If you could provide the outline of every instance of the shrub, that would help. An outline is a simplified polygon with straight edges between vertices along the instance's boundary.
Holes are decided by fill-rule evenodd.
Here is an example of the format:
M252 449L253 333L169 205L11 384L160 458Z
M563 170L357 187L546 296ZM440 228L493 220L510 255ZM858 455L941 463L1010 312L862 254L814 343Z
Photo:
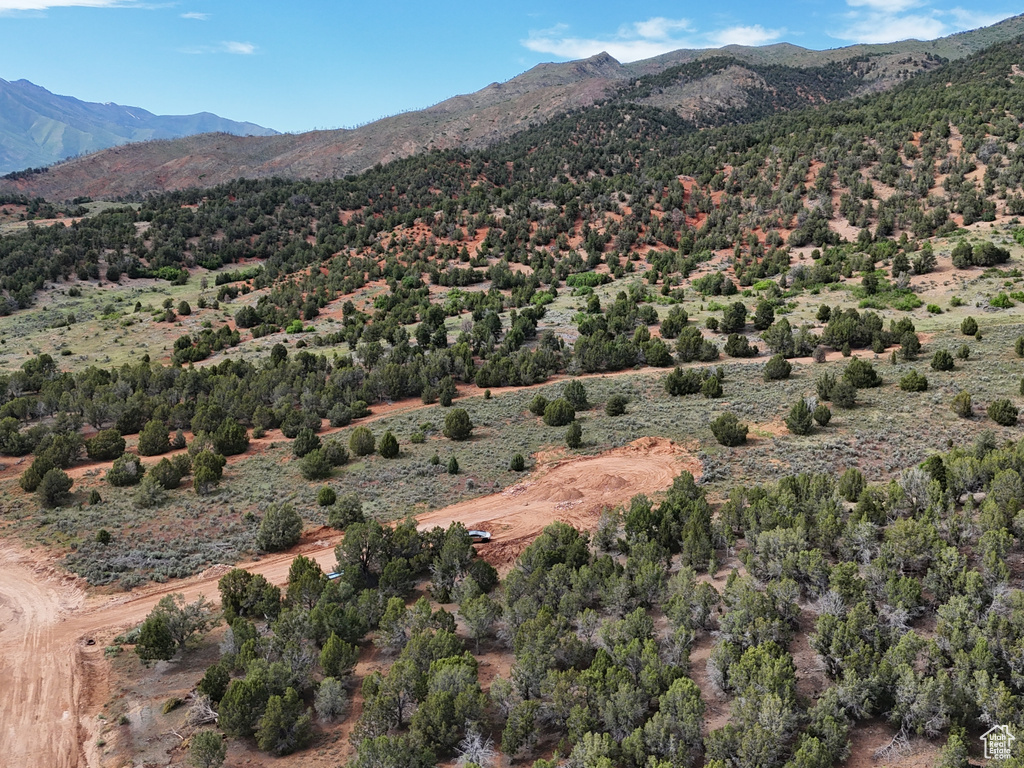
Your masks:
M912 360L916 359L921 349L920 341L916 333L907 330L900 338L900 356L905 360Z
M226 458L210 450L204 450L197 453L192 457L191 464L191 470L194 474L202 469L210 469L215 475L218 482L222 476L223 468L226 464ZM179 466L179 472L184 468Z
M37 491L44 506L54 506L68 494L74 482L62 469L52 468L44 474L38 487Z
M701 388L701 392L704 397L710 399L716 399L721 397L723 393L721 379L717 376L710 376L703 381Z
M865 478L858 468L852 467L846 470L840 478L838 486L838 493L842 498L851 503L856 502L866 485Z
M815 388L818 398L822 400L832 400L832 392L837 383L836 377L834 373L828 371L818 376L815 381Z
M525 457L520 453L516 453L511 458L509 466L510 471L521 472L525 470Z
M743 303L737 301L725 308L720 326L723 333L731 334L741 331L745 326L747 314L747 308Z
M798 435L806 435L811 432L813 425L813 418L811 410L804 399L800 398L792 407L788 416L785 421L787 427L791 433Z
M1010 308L1014 306L1014 303L1005 292L999 292L996 296L990 299L990 305L997 308Z
M826 427L830 422L832 415L831 411L825 404L819 403L814 409L812 414L814 421L818 423L820 427Z
M926 377L913 370L900 378L899 385L901 390L911 392L920 392L928 390L928 382Z
M610 417L616 417L625 414L629 399L627 396L620 394L615 394L610 397L606 403L605 412Z
M970 356L970 348L967 344L963 344L957 348L955 355L956 358L962 360L968 360Z
M457 388L451 376L445 376L438 382L438 399L441 406L446 408L451 406L453 400L457 394Z
M958 393L952 400L951 405L952 411L962 418L967 418L971 417L973 413L972 400L970 393L965 390Z
M339 530L344 530L349 524L366 522L359 495L353 492L340 496L328 512L328 525Z
M451 475L458 474L460 468L457 460L454 454L449 460L447 464L447 473Z
M176 465L166 458L162 458L150 471L150 476L165 490L172 490L179 487L182 476Z
M390 459L397 458L399 454L399 445L397 439L390 430L385 432L380 441L378 447L378 452L383 458Z
M585 387L581 381L575 379L567 382L563 390L563 399L567 400L573 407L577 411L588 410L590 405Z
M549 402L547 398L540 394L537 394L531 401L529 407L530 412L539 417L542 417Z
M465 440L471 437L474 426L469 416L468 412L461 408L455 408L446 414L443 432L444 436L450 439L458 441Z
M292 443L292 451L294 456L298 458L302 458L310 452L321 447L321 440L311 428L301 428Z
M159 481L154 478L152 474L147 474L138 486L133 498L135 505L145 509L158 507L163 503L166 497L166 493Z
M667 393L672 396L679 396L697 393L701 391L703 380L701 376L697 371L690 369L685 371L678 367L677 367L665 377L664 385Z
M954 267L960 269L964 269L973 265L972 254L972 250L969 244L965 240L960 240L954 248L951 254Z
M742 358L753 357L759 355L759 348L755 345L751 345L746 337L740 334L734 333L728 336L724 349L724 353L732 357Z
M349 441L349 448L354 456L364 456L372 454L375 449L375 439L373 434L368 427L363 426L359 426L352 431Z
M745 444L748 431L747 425L740 423L733 412L725 412L711 422L710 426L715 438L721 445L731 447Z
M788 379L792 370L792 366L780 353L771 357L764 367L763 376L765 381L772 381Z
M974 318L968 315L962 322L960 328L962 334L966 336L974 336L978 331L978 325Z
M145 470L138 457L131 454L126 454L114 461L105 478L110 485L117 487L124 487L136 485L142 480Z
M351 409L342 403L336 403L327 411L327 417L332 427L343 427L347 426L351 423L353 416Z
M843 374L843 379L858 389L876 387L880 386L882 382L881 378L877 373L871 364L858 358L853 358L847 366Z
M711 361L717 359L719 355L718 348L708 340L704 339L699 329L694 326L686 326L680 332L676 346L678 358L681 362L700 361Z
M27 492L33 492L37 490L45 474L56 466L54 463L47 455L42 455L36 457L30 466L19 478L19 484L21 488Z
M844 379L837 382L833 388L832 386L830 400L836 407L847 409L853 408L856 404L857 389L851 383Z
M86 454L91 460L101 461L114 460L121 456L125 450L126 442L117 429L107 429L99 432L90 440L85 441Z
M573 421L568 427L565 438L567 446L571 449L578 449L582 444L582 429L578 421Z
M567 400L561 398L548 403L544 412L543 420L546 425L554 427L565 426L572 422L575 418L575 411L573 407Z
M332 487L325 485L318 490L317 501L318 506L325 507L333 505L337 500L337 494Z
M139 435L138 448L140 455L145 456L159 455L165 453L171 449L169 438L169 429L164 422L154 419L146 423Z
M1024 357L1024 336L1018 336L1015 342L1015 351L1018 357Z
M298 542L301 536L303 523L301 518L290 504L271 504L267 508L256 535L256 544L262 550L268 552L282 551L289 548Z
M1018 410L1009 399L996 399L990 404L987 410L988 417L1002 426L1011 426L1017 423L1018 417Z
M948 371L954 369L954 361L953 357L948 350L943 349L934 353L931 362L931 366L934 370L941 371Z
M102 498L97 490L92 489L89 494L88 501L89 505L96 505L102 503Z
M231 417L225 419L215 431L213 437L213 444L216 452L224 456L237 455L245 452L249 444L249 436L247 430Z
M168 660L173 656L176 646L169 624L167 616L163 613L154 610L147 617L140 628L135 649L136 653L143 661Z
M189 752L189 763L195 768L220 768L226 757L227 745L220 733L214 730L207 729L196 732L190 739Z
M339 440L329 439L323 444L321 449L330 462L333 467L344 465L349 461L349 455L347 449Z
M333 465L325 452L321 447L310 452L300 460L300 472L304 478L311 481L321 480L329 478L333 469Z
M221 480L224 466L227 460L221 455L209 450L204 450L197 453L192 460L193 486L197 494L208 494Z

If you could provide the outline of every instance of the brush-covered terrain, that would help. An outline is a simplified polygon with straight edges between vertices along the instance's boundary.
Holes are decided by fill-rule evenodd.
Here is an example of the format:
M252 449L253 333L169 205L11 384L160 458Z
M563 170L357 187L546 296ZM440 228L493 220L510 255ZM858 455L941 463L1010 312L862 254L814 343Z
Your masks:
M10 567L0 572L0 674L16 695L0 699L0 748L29 765L223 764L358 766L502 765L749 768L888 765L966 766L984 754L979 737L993 726L1024 727L1024 485L1018 408L1024 399L1024 142L1024 41L1015 38L951 62L928 59L928 70L883 93L853 96L863 84L844 64L784 71L770 61L755 65L787 87L762 102L749 95L701 124L658 101L693 74L737 65L715 57L640 77L594 106L557 115L490 148L425 152L334 181L239 180L121 202L57 204L12 193L0 201L0 520ZM79 683L70 694L38 684L63 668Z

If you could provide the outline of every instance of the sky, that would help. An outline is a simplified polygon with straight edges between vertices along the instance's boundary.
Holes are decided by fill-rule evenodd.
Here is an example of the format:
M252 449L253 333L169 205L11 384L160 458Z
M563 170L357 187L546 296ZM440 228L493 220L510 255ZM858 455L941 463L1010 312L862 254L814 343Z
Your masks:
M513 78L539 63L583 58L605 51L623 63L683 48L708 48L733 43L760 45L783 41L818 50L858 43L932 38L988 25L1021 12L1021 7L1005 0L728 0L715 3L520 0L516 3L393 0L384 4L321 0L234 0L0 0L0 79L26 79L53 92L91 101L137 106L158 114L188 114L206 111L288 132L352 127L407 110L424 108L450 97Z

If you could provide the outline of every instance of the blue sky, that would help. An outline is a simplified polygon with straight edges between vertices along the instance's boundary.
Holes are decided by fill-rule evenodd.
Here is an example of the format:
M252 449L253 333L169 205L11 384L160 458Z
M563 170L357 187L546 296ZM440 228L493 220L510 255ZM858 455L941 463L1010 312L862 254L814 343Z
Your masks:
M757 45L785 41L819 50L861 42L884 42L912 37L926 39L987 25L1022 11L1005 0L854 0L724 1L712 5L671 2L624 3L607 1L523 0L516 5L481 2L406 2L371 3L245 0L0 0L0 79L27 79L52 91L91 101L109 101L141 107L162 115L205 111L286 131L353 126L405 110L422 108L454 95L478 90L491 82L507 80L541 62L582 58L604 50L625 63L680 48L715 47L730 43Z

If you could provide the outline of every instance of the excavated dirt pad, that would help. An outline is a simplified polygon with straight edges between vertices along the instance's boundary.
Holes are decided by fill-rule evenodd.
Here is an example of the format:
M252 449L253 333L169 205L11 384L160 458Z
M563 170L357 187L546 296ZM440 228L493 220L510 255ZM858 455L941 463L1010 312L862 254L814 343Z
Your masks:
M676 476L686 469L698 478L702 470L699 461L680 446L661 438L645 437L618 449L596 456L564 460L542 470L523 482L512 486L497 494L463 502L417 517L421 529L461 522L468 528L491 531L493 537L491 543L478 547L478 553L495 566L508 566L547 525L555 521L562 521L583 529L594 529L603 508L626 503L635 494L649 494L667 489Z

